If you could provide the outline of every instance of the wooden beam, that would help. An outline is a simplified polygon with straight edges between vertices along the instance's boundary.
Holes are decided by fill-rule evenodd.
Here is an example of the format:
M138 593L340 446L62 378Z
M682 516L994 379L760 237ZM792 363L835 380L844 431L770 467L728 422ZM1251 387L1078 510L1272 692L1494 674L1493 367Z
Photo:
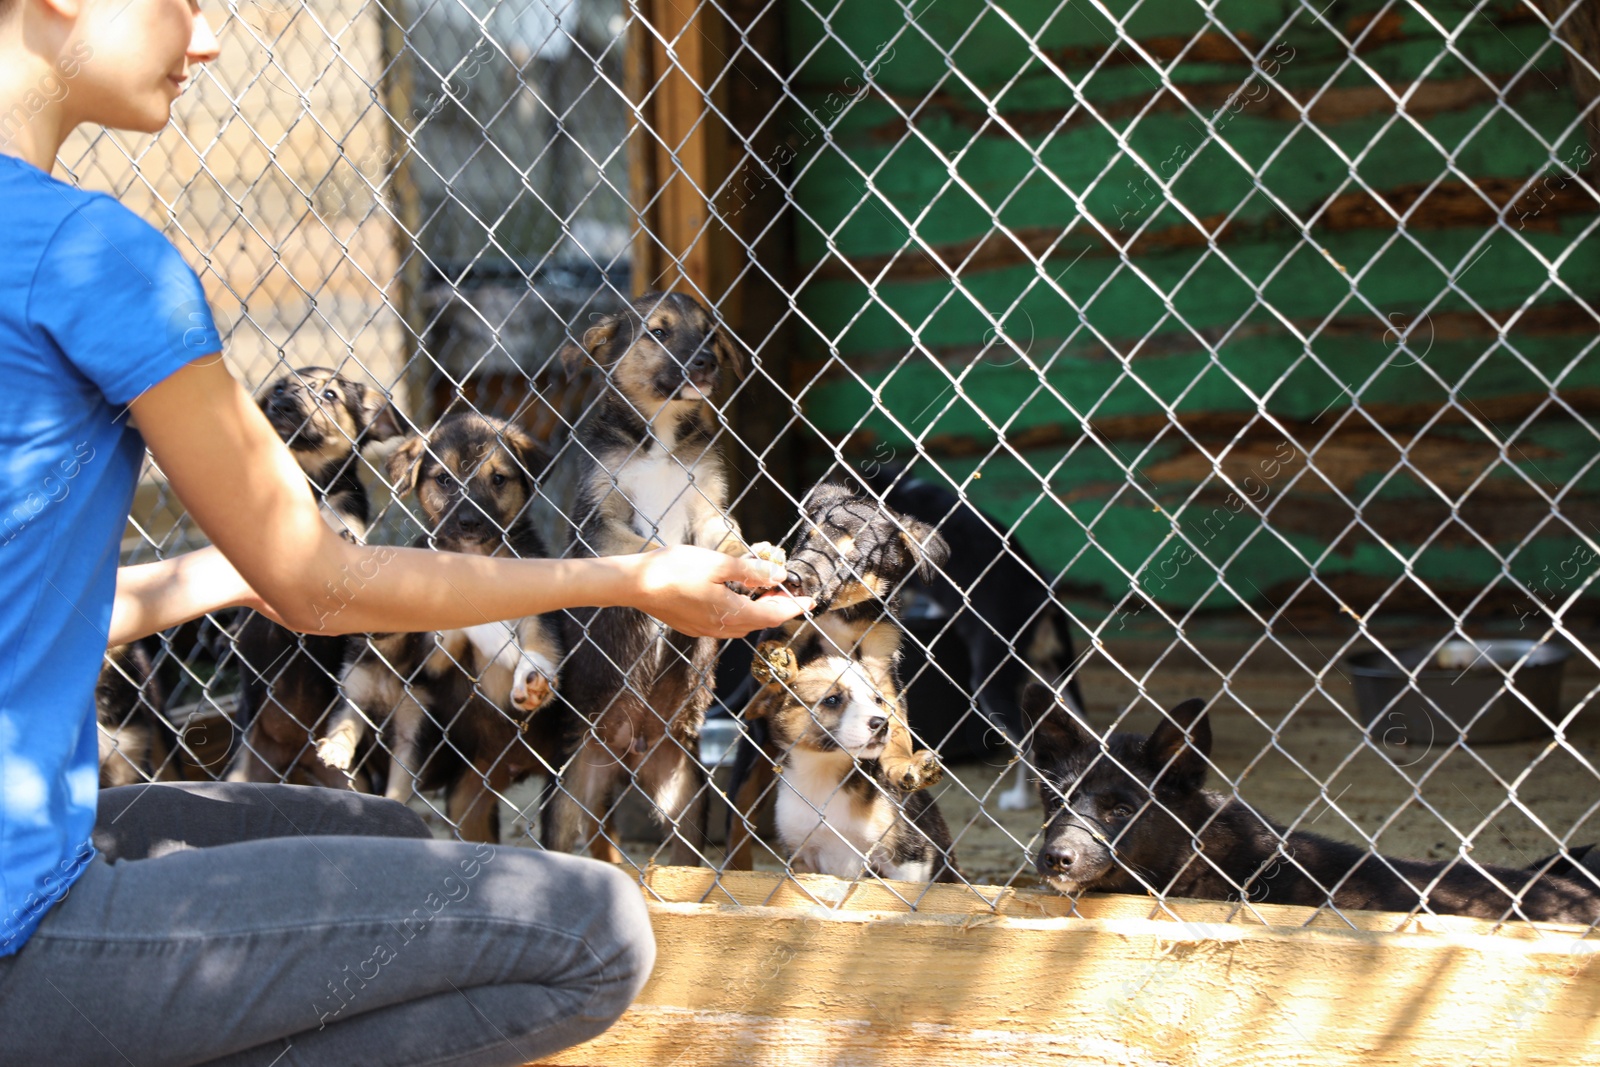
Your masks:
M999 888L847 883L834 878L657 868L647 880L659 950L655 972L634 1007L605 1035L547 1061L550 1065L675 1065L681 1067L844 1064L905 1065L1134 1064L1235 1065L1600 1065L1600 938L1584 940L1577 928L1366 914L1345 921L1301 908L1174 901L1165 912L1149 898L1098 896L1080 900Z
M710 222L710 199L725 177L718 168L725 131L713 108L713 88L726 65L720 53L721 22L714 7L689 0L644 0L636 6L640 16L631 27L629 87L638 100L646 128L636 128L633 155L635 205L645 223L635 243L634 292L680 289L711 305L720 302L728 283L714 250L720 236Z
M793 247L786 160L792 159L778 115L787 105L781 73L786 63L783 6L760 0L637 0L629 32L624 80L639 115L629 140L630 192L639 227L633 242L632 292L675 289L694 296L711 309L748 355L752 370L727 413L733 430L727 456L736 473L737 516L759 539L780 537L794 519L794 509L781 486L796 486L801 433L782 434L793 417L789 292Z

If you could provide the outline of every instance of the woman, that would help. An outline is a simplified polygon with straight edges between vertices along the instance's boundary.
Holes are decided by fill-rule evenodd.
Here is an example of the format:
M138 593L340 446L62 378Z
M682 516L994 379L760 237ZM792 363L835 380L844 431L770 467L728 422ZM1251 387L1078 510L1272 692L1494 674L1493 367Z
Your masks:
M201 286L170 244L115 201L56 181L48 174L63 138L80 122L153 133L165 124L191 67L216 56L216 39L190 0L0 0L0 421L2 565L0 569L0 1062L42 1063L481 1065L527 1063L600 1032L621 1013L648 975L655 951L637 884L613 868L575 857L435 841L406 807L348 793L285 786L167 785L98 792L92 690L103 649L221 608L246 605L298 630L318 630L324 591L367 557L323 523L299 468L249 396L224 368ZM322 633L455 628L571 606L635 605L688 635L734 636L778 623L810 605L784 597L742 600L721 583L771 584L772 566L687 547L598 560L520 561L397 550ZM117 571L118 550L145 446L213 547L171 560Z

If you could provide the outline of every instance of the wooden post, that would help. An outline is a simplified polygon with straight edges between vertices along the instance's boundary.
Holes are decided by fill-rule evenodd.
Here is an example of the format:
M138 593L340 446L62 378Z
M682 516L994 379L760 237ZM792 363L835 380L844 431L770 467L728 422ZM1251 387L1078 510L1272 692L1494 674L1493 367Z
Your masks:
M785 183L764 178L781 155L779 124L768 119L783 103L783 84L771 71L784 69L783 5L741 0L714 5L685 0L636 0L626 55L625 87L639 114L629 142L630 190L640 224L633 243L633 293L677 289L705 303L751 357L752 371L727 413L734 432L728 458L741 477L740 519L760 538L781 538L795 512L787 497L798 492L798 436L776 440L792 412L787 288L793 248ZM739 185L743 196L731 192L736 180L752 175L762 178Z
M411 173L413 151L411 141L413 86L413 66L405 29L394 15L379 5L379 18L384 19L381 34L383 67L381 95L388 117L389 158L388 187L394 224L391 228L398 261L390 298L401 320L405 362L398 381L384 384L395 391L394 399L420 427L427 427L425 410L431 366L428 360L416 358L422 347L423 316L419 305L422 258L416 246L421 216L420 195Z
M711 5L698 6L688 0L639 0L638 17L630 27L626 81L642 120L629 144L635 205L644 224L635 239L634 293L680 289L709 304L721 303L728 285L722 269L727 250L713 246L725 244L717 228L709 226L711 197L726 175L717 168L726 131L713 110L711 86L724 67L715 38L721 36L722 22Z

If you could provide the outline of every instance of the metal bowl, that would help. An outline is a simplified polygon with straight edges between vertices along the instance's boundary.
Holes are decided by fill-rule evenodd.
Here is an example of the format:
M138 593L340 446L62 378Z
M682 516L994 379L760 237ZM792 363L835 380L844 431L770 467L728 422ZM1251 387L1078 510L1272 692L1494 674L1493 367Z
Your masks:
M1525 740L1552 735L1552 723L1560 717L1562 674L1571 650L1563 645L1522 640L1452 640L1439 645L1415 646L1391 652L1371 651L1351 655L1344 660L1370 734L1388 744L1451 744L1465 732L1466 743L1485 744Z

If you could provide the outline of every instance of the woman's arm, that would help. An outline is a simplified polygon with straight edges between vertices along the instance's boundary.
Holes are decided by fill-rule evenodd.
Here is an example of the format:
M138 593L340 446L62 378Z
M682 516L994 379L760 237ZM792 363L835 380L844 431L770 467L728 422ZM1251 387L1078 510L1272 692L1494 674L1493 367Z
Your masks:
M808 602L777 594L754 602L725 588L725 580L758 587L782 579L772 564L685 546L597 559L543 560L500 559L419 549L354 545L336 535L322 519L304 475L262 413L216 355L191 363L133 401L132 410L153 458L195 521L243 580L286 626L307 632L417 631L456 628L574 606L630 606L640 608L677 630L693 636L731 637L776 624L809 607ZM166 606L184 608L128 614L143 619L171 619L209 597L196 595ZM232 601L238 590L228 587L210 597L216 607ZM135 625L112 629L133 636ZM190 577L206 575L204 563Z
M251 607L276 617L214 546L171 558L119 569L108 646L121 644L163 630L216 610L232 607Z

